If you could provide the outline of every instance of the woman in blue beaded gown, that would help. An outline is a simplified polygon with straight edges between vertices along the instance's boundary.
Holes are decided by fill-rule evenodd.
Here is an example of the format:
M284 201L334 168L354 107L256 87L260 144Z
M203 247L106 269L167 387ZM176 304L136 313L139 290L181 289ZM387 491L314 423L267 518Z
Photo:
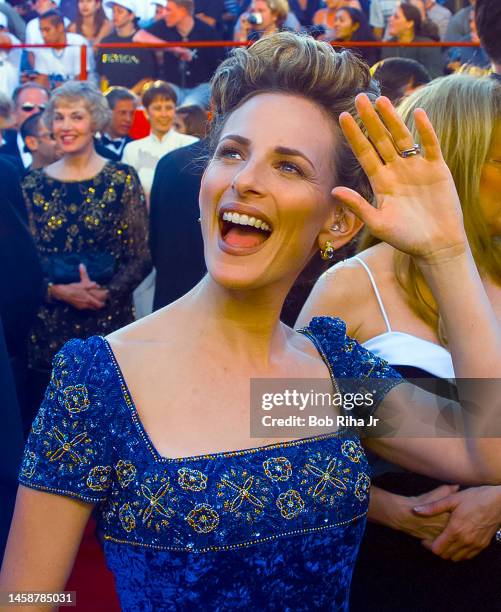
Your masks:
M329 378L336 389L347 378L360 379L360 386L379 379L378 414L402 417L409 428L437 414L429 395L406 384L386 364L346 336L343 321L319 317L298 334L278 321L282 304L297 275L319 247L327 258L334 248L347 242L363 220L379 237L416 257L440 304L459 375L495 377L501 366L501 340L465 239L456 191L425 113L415 113L424 153L399 155L397 151L414 151L413 139L386 98L376 101L381 120L364 91L372 95L369 68L349 53L336 54L328 44L283 32L236 51L219 67L213 80L214 116L212 127L214 150L201 181L200 206L208 275L185 297L148 317L109 336L69 342L55 358L52 380L29 438L20 472L20 489L0 583L2 590L61 590L66 582L86 522L94 506L104 549L124 610L233 610L253 607L262 610L347 610L351 573L365 523L369 483L366 459L357 433L344 428L301 439L251 438L249 430L249 381L253 378ZM409 468L465 482L501 481L501 462L497 440L478 439L468 447L462 438L437 439L367 438L368 448ZM340 215L350 219L350 231L342 234L337 229ZM351 116L358 113L377 152ZM463 300L461 318L454 305L460 294ZM370 207L371 186L379 206ZM341 130L355 153L343 142Z

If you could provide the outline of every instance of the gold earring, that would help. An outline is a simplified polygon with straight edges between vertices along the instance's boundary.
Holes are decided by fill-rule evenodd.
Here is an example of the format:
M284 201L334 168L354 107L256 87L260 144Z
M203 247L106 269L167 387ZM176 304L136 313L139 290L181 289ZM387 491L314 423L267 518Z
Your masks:
M323 260L332 260L334 256L335 250L331 242L330 241L326 241L324 248L320 250L320 255Z

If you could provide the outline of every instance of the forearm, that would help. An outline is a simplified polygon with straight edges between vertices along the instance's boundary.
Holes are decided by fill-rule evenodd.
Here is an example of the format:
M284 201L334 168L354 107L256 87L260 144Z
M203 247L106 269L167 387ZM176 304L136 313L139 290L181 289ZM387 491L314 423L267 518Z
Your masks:
M483 286L471 253L469 250L449 257L442 257L443 261L427 262L419 261L419 266L434 297L445 328L449 349L452 355L456 378L498 378L501 373L501 331Z
M401 529L400 520L401 511L400 506L401 496L389 492L372 485L371 490L369 508L367 517L369 521L389 527L393 529Z

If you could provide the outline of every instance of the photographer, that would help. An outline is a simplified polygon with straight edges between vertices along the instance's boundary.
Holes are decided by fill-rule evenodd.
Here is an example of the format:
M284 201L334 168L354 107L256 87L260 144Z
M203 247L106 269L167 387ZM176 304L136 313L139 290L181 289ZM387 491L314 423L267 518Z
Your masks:
M249 7L248 11L241 16L239 29L235 34L235 40L240 42L257 40L263 36L277 32L283 29L283 25L289 13L289 6L287 0L253 0Z

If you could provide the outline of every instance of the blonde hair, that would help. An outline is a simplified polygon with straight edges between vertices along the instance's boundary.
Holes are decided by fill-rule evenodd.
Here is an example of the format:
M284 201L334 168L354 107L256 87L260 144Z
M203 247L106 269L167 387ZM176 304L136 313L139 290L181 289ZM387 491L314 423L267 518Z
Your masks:
M344 110L356 116L355 98L358 93L365 92L374 100L379 91L371 77L368 66L360 59L348 51L336 53L330 44L317 41L311 37L290 32L280 32L262 38L247 49L241 48L233 50L231 56L221 63L212 79L212 98L211 149L214 150L226 120L235 110L252 97L260 93L275 92L303 97L315 103L333 122L333 128L339 135L332 158L336 182L356 190L368 199L372 200L372 191L368 180L338 127L339 116Z
M412 94L399 105L398 110L417 143L419 139L414 120L414 110L421 107L425 110L437 134L444 158L451 172L460 198L465 228L474 259L480 271L501 284L501 250L492 237L481 210L479 190L482 170L486 160L496 122L501 121L501 86L492 79L480 78L465 74L456 74L435 80ZM395 271L398 282L406 293L410 307L418 316L436 330L440 341L445 344L438 311L435 303L421 273L411 257L396 251L395 258ZM359 250L367 248L377 242L366 231L360 243Z
M288 15L289 11L289 7L288 0L265 0L271 12L275 14L277 18L277 23L280 27L284 23Z

